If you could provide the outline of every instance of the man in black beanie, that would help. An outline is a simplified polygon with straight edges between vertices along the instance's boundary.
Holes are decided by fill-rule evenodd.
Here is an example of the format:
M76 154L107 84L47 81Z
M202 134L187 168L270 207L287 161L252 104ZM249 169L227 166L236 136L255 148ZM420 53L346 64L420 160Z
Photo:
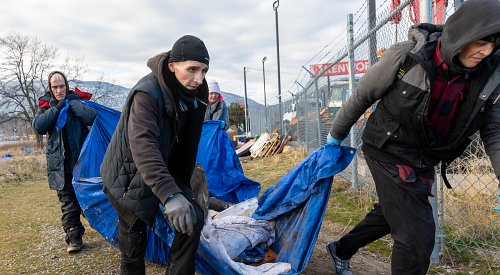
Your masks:
M208 88L205 77L209 67L209 54L203 42L195 36L185 35L175 42L171 51L156 55L146 63L152 71L140 80L130 91L118 124L101 165L101 173L104 184L104 192L119 215L119 226L118 243L122 254L120 270L122 274L145 274L144 258L147 241L147 225L152 226L160 203L164 206L164 216L175 230L175 236L171 247L167 274L195 274L195 253L197 249L204 220L203 210L194 199L190 184L190 179L194 168L208 97Z

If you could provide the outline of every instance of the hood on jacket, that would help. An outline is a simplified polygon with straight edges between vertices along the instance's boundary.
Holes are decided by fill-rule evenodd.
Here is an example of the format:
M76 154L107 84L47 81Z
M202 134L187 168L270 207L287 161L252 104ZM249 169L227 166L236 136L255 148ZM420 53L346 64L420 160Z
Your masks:
M457 54L471 43L478 40L493 34L500 33L500 1L496 0L467 0L448 18L443 27L441 42L441 53L444 59L447 64L453 64L454 59ZM495 47L491 57L499 47Z
M70 91L69 88L69 84L67 79L64 73L63 73L59 71L54 71L50 73L49 72L48 79L48 89L50 93L51 97L52 100L57 101L54 96L53 92L52 92L50 80L53 75L58 74L62 76L65 82L66 88L66 95L69 95Z
M158 54L154 56L148 60L147 65L151 70L154 75L157 79L164 95L164 102L167 107L167 112L173 111L170 106L173 105L175 112L175 104L170 104L166 102L175 102L174 99L179 96L174 97L174 93L181 93L174 87L170 87L167 83L166 75L170 75L175 79L175 75L168 69L168 62L170 55L170 51ZM197 90L196 97L200 100L207 104L208 98L208 85L206 80L204 79L202 84Z

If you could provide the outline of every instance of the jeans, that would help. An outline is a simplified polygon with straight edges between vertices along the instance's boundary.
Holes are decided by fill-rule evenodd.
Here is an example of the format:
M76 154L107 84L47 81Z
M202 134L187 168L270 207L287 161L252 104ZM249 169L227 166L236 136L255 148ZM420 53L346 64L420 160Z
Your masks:
M145 274L145 270L144 257L146 252L147 240L147 226L143 221L138 219L131 225L126 223L123 219L119 219L119 227L118 242L120 250L122 254L121 258L120 271L121 274ZM167 274L195 274L195 254L197 250L204 221L204 216L203 211L199 205L192 200L190 200L195 210L197 217L193 232L191 236L176 231L170 251L169 258L169 265L167 268Z
M413 178L411 182L405 181L395 163L387 163L366 157L366 161L374 179L379 201L360 223L347 234L340 239L337 244L337 255L342 259L349 259L362 247L390 233L394 242L391 263L391 274L426 274L430 261L435 239L435 226L431 206L428 200L428 185L429 179L425 180L417 176Z

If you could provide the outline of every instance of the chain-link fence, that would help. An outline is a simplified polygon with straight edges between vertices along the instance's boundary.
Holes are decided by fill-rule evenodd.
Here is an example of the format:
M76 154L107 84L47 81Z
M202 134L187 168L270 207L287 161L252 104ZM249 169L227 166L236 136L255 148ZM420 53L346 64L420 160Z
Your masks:
M295 82L298 86L298 92L289 100L283 103L283 109L285 114L283 134L287 133L303 147L310 152L325 144L327 135L335 114L355 89L356 83L370 65L376 62L384 48L389 48L392 44L406 40L408 28L418 22L419 14L427 12L434 22L441 22L456 9L453 1L428 1L434 5L427 10L419 10L418 1L401 1L399 6L394 6L395 1L388 0L375 6L375 1L368 1L354 14L346 16L347 25L345 33L337 36L337 51L319 52L308 64L313 64L300 75ZM436 222L438 226L436 248L432 259L434 263L446 261L448 264L458 257L474 261L474 257L481 257L481 262L490 265L486 270L493 270L500 267L500 254L497 249L500 245L500 233L499 214L491 210L497 203L497 192L498 184L479 138L477 138L460 158L451 164L447 171L447 177L454 188L450 189L443 188L443 182L438 172L434 193L437 195L431 202L435 209ZM375 194L374 183L359 149L357 156L341 176L351 181L353 187ZM251 129L254 134L279 128L280 121L278 105L267 107L267 112L250 113ZM343 141L343 145L359 148L365 123L375 106L372 106L358 121L352 128L349 137ZM267 129L265 123L265 113L267 113Z

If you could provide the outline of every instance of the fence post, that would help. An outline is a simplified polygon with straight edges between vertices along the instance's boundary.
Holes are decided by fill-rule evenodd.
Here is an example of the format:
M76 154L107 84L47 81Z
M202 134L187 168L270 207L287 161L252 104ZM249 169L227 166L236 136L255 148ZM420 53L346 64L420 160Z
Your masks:
M306 68L307 67L302 66L303 69L310 74L313 79L314 77L315 85L315 100L316 108L317 126L317 138L318 142L316 147L315 145L315 148L319 148L321 145L321 140L320 121L320 114L319 97L318 78L315 74ZM307 101L306 99L306 103L307 105Z
M296 80L293 82L298 85L298 86L302 88L302 93L298 87L297 88L297 92L294 97L295 101L295 106L297 131L297 135L299 142L300 145L301 143L301 139L300 122L299 124L300 119L299 119L301 114L300 110L300 106L299 101L300 103L301 94L305 92L305 88ZM307 144L304 139L304 143L306 147L306 153L307 151ZM305 129L305 119L304 121L304 131ZM304 138L305 140L305 136L304 134Z
M435 224L435 241L433 250L431 256L431 263L434 264L439 264L440 259L439 258L439 236L438 215L438 204L437 197L438 199L437 188L437 183L438 181L436 180L432 186L432 190L431 191L434 196L435 197L429 197L429 201L431 205ZM437 173L435 171L434 176L434 178L437 179ZM437 167L435 167L436 171Z
M352 95L355 89L355 83L354 58L354 51L353 18L353 14L348 14L347 26L348 34L348 52L349 74L349 96L353 96ZM352 161L352 165L351 186L353 188L358 188L358 163L357 156L355 156ZM356 124L351 129L351 147L357 148L357 137Z
M307 117L308 119L307 112L308 112L307 109L307 90L304 90L304 135L305 139L304 140L306 147L306 152L310 153L309 152L309 146L308 129L308 122Z
M318 147L317 145L318 149L322 144L321 143L321 137L320 118L320 111L319 96L318 79L316 76L315 85L315 91L316 107L317 125Z

